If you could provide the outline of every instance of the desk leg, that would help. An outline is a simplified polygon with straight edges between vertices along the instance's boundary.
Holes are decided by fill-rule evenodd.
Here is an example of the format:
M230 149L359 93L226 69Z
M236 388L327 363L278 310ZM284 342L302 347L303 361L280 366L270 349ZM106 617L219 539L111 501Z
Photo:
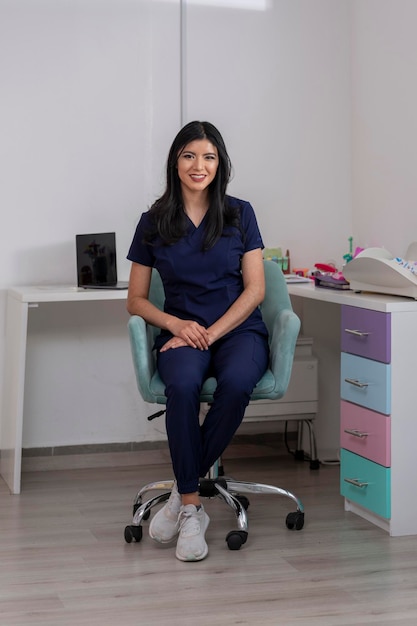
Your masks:
M312 300L305 298L292 297L295 309L302 319L302 333L306 336L313 338L313 353L318 359L318 375L319 381L318 410L314 424L319 456L321 461L334 461L338 459L340 447L340 312L340 305L324 301Z
M4 388L2 412L0 473L10 489L12 494L19 494L21 487L21 467L22 445L23 412L26 352L28 312L28 303L23 303L8 295L7 306L6 329L5 364Z

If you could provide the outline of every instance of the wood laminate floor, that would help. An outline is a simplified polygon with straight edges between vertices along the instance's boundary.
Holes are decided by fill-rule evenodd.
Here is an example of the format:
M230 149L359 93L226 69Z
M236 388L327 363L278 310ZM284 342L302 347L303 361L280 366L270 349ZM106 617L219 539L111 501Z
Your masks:
M390 538L385 532L344 510L338 487L339 471L338 466L323 466L317 471L310 471L308 463L296 462L288 455L260 445L236 447L226 455L226 471L235 478L275 484L296 493L306 507L305 529L291 532L285 526L286 513L295 509L291 500L272 496L252 495L249 511L250 531L247 543L238 551L230 551L225 541L226 533L235 528L232 512L217 498L205 502L211 521L206 537L209 545L209 558L199 563L183 563L174 558L175 547L160 547L151 542L145 530L141 543L125 544L123 537L124 526L131 521L132 500L139 487L150 480L171 478L170 466L166 462L135 466L29 472L24 473L22 495L11 496L3 482L0 486L0 626L135 626L139 625L184 626L194 624L202 626L303 624L324 626L417 624L417 537Z

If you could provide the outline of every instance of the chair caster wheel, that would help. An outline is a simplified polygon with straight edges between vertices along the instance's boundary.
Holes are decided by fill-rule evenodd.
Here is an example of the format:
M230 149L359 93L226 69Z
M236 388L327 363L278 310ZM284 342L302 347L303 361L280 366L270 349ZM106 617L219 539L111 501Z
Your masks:
M286 520L286 525L288 529L293 530L300 530L303 528L304 524L304 514L303 512L297 511L298 512L293 512L288 514Z
M246 543L248 533L245 531L232 531L227 534L226 541L230 550L239 550L244 543Z
M313 470L318 470L320 467L320 461L317 459L310 461L310 469Z
M136 542L140 542L142 538L142 527L140 526L132 526L130 525L125 527L124 534L124 538L126 542L126 543L130 544L133 540Z
M238 494L238 495L235 496L237 500L238 500L245 510L249 510L248 509L250 505L250 502L248 498L246 496Z

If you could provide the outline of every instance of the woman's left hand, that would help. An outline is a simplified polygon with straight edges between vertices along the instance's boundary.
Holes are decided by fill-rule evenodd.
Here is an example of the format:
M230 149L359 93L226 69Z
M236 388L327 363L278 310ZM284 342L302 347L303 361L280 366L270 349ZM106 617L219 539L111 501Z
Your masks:
M179 337L174 336L165 343L160 350L160 352L164 352L170 349L173 349L186 346L188 345L187 342Z

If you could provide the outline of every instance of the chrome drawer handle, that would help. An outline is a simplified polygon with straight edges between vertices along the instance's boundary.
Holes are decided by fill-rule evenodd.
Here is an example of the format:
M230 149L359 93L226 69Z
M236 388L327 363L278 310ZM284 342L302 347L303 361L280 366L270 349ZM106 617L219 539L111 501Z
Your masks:
M355 379L347 378L345 378L345 382L353 385L360 388L365 388L370 384L368 383L361 382Z
M344 478L344 481L357 487L362 488L366 487L370 483L364 482L362 482L357 479L354 479Z
M345 328L344 330L345 332L356 336L363 337L368 337L370 333L354 329L347 329Z
M366 438L368 435L368 433L365 433L360 431L356 429L344 429L344 432L348 434L352 435L359 438Z

